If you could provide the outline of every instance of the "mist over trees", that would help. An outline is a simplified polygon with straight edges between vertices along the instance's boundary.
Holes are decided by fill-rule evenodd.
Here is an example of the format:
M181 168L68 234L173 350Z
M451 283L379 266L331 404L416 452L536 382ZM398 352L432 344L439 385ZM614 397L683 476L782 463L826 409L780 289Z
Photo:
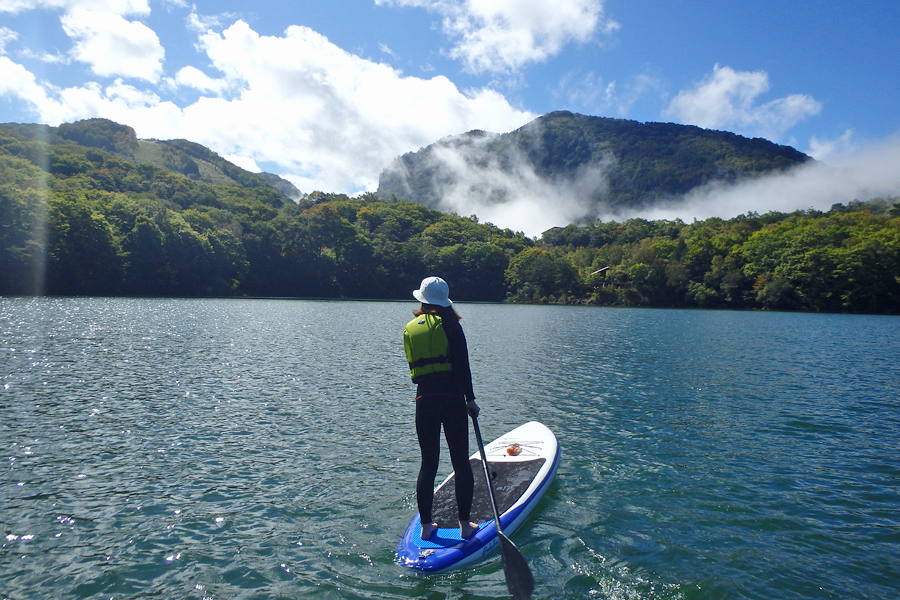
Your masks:
M592 222L549 230L538 239L468 217L449 214L413 202L315 192L304 197L281 178L246 172L199 145L184 141L137 140L132 129L99 118L56 128L33 125L0 125L0 295L257 296L336 298L407 299L423 277L436 274L449 280L455 300L594 304L598 305L764 309L883 313L900 313L900 197L835 205L831 210L741 215L729 220Z

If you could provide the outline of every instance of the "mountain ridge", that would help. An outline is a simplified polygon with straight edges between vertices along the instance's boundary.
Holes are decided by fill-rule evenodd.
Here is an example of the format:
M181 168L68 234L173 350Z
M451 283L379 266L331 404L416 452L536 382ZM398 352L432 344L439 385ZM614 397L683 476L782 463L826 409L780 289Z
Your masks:
M499 134L477 130L443 138L432 144L399 157L381 173L377 193L379 197L419 202L431 208L447 210L446 196L460 191L476 203L493 204L507 201L532 181L563 188L566 195L578 195L587 208L583 217L592 218L598 213L648 208L678 198L696 188L714 181L733 182L791 168L814 160L796 149L759 138L747 138L733 133L670 123L643 122L581 115L565 111L555 111L542 116L509 133ZM494 176L498 172L507 176L500 184Z
M303 193L290 182L275 174L250 172L234 164L201 144L184 139L163 140L137 138L134 128L103 118L94 118L53 126L41 124L1 123L0 127L26 140L47 142L53 145L70 144L102 150L135 164L142 164L165 169L197 181L217 185L235 184L249 188L270 188L295 201L303 198Z

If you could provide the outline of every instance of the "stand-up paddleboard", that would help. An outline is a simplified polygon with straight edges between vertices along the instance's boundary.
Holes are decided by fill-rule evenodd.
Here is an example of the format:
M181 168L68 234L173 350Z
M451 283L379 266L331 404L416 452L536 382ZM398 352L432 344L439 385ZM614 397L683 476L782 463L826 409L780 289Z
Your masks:
M432 519L440 528L426 540L421 539L421 520L417 512L398 545L397 560L404 566L422 571L435 573L458 567L479 559L498 546L499 540L481 464L480 454L477 450L470 458L475 480L475 490L470 520L479 523L479 529L471 538L463 539L460 534L455 494L454 473L447 477L435 491ZM535 420L522 425L488 444L485 449L503 532L508 536L517 529L543 496L556 473L560 455L557 439L547 427Z

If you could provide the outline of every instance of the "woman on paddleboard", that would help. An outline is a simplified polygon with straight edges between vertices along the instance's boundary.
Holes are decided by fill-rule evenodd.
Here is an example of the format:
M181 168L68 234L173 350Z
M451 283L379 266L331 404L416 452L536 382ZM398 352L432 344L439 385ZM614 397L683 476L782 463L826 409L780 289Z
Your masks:
M417 503L422 525L421 538L427 540L439 527L432 520L434 482L439 464L441 427L448 443L452 465L456 474L455 489L461 536L466 539L478 530L478 525L469 520L474 490L474 476L469 462L468 433L468 415L477 416L480 410L475 402L466 341L460 322L460 317L452 307L448 284L440 277L428 277L422 281L419 289L413 292L413 297L422 303L414 312L415 317L404 328L404 348L412 379L417 386L415 422L421 454L421 464L417 480Z

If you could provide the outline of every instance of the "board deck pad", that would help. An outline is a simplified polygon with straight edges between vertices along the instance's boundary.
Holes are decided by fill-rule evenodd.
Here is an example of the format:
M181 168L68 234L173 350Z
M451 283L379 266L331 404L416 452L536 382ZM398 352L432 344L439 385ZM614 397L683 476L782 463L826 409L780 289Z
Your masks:
M542 458L532 460L511 462L487 461L491 476L497 503L498 512L502 514L512 506L524 493L546 460ZM455 496L455 474L435 491L432 515L434 521L440 528L459 529L458 511ZM475 486L470 520L482 524L493 520L493 514L480 459L472 458L470 462L475 480Z

